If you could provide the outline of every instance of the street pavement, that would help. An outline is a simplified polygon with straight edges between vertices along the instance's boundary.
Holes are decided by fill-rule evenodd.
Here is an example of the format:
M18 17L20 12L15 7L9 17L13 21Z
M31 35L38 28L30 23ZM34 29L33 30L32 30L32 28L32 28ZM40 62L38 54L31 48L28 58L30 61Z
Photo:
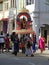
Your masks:
M26 57L25 54L19 53L18 54L17 56L16 56L12 54L11 55L11 51L7 53L8 52L0 53L0 65L49 65L49 59L48 61L49 57L49 50L47 48L43 53L42 55L40 52L40 50L36 51L36 54L35 52L34 57L29 57L31 56Z
M42 56L49 57L49 51L47 47L44 52L43 50L43 53L41 55L39 48L36 52L36 54L38 54Z

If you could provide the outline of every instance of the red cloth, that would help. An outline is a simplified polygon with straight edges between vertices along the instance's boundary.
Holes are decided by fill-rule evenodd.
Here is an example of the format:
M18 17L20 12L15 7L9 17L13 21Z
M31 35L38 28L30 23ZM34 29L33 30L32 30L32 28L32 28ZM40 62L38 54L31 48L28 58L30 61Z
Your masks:
M10 41L8 37L7 38L6 36L5 41L6 48L10 48Z
M20 43L19 46L19 48L23 49L22 48L22 43Z

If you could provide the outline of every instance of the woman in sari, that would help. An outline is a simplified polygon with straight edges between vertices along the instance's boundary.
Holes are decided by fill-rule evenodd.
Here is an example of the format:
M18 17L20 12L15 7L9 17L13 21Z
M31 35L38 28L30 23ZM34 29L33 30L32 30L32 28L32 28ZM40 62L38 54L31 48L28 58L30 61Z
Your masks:
M39 38L39 43L38 41L39 47L40 51L41 49L41 54L45 49L45 38L42 36L43 37Z

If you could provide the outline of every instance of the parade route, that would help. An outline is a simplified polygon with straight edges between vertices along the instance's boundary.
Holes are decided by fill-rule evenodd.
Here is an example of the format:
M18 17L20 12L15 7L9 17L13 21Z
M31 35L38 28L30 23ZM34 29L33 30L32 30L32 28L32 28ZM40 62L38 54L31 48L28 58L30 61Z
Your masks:
M11 52L6 53L6 52L0 54L0 65L49 65L49 61L48 58L49 60L49 56L48 51L46 55L46 53L47 49L43 54L41 54L38 52L35 53L34 57L29 57L31 56L27 57L24 55L26 54L18 53L18 55L16 56L12 54L11 53ZM45 53L45 54L44 55L44 53Z

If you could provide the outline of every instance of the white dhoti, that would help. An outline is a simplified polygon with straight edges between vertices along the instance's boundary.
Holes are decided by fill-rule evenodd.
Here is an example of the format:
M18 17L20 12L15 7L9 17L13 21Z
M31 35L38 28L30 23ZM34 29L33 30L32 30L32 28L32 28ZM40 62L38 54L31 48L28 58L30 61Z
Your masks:
M30 48L26 48L26 50L25 54L27 55L31 55L32 53L32 52Z

